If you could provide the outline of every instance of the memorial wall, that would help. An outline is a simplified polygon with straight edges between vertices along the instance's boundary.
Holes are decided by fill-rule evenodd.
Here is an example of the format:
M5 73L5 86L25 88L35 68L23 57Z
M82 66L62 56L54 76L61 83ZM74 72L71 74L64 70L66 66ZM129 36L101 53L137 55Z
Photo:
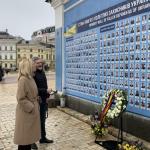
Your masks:
M127 91L129 101L127 111L139 114L146 117L150 117L150 0L127 0L114 5L105 9L99 9L96 13L90 14L90 4L89 8L85 7L90 0L88 0L83 2L81 6L77 6L72 10L66 11L65 20L65 44L64 42L65 50L65 86L67 94L80 98L100 103L105 92L111 89L122 89ZM83 9L89 9L88 12L89 16L82 18L69 20L67 16L72 11L84 13ZM106 3L108 7L107 0Z

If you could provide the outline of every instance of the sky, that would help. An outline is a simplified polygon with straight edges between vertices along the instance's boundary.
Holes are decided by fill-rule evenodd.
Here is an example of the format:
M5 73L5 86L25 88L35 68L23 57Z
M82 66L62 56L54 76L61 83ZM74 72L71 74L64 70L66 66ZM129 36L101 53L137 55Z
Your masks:
M45 0L0 0L0 31L4 31L7 29L8 29L8 33L15 36L20 36L27 40L30 40L31 38L32 33L37 30L50 26L53 26L55 23L55 17L54 10L49 3L46 3Z

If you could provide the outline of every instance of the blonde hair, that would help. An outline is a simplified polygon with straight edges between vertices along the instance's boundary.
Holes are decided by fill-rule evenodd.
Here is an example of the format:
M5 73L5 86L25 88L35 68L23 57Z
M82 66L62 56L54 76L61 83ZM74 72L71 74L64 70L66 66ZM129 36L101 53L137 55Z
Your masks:
M18 80L19 80L21 76L24 76L28 78L31 78L33 74L32 64L31 60L27 59L28 58L24 58L20 61L19 65L19 69Z

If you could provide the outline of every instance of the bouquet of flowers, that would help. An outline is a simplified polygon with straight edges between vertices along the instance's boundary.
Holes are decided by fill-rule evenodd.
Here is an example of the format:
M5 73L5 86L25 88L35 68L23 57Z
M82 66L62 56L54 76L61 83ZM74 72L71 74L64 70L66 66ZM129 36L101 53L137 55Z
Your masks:
M98 124L94 124L93 126L92 124L92 133L94 133L96 135L101 137L106 135L108 132L108 128L107 127L103 127Z
M123 145L119 144L118 146L118 149L121 150L144 150L143 145L143 143L138 141L132 141L130 142L121 144Z
M91 127L92 129L92 133L93 133L97 136L101 136L101 137L106 135L108 132L108 127L106 123L100 124L99 118L99 114L97 110L93 116L90 117L92 118L90 118L92 123Z

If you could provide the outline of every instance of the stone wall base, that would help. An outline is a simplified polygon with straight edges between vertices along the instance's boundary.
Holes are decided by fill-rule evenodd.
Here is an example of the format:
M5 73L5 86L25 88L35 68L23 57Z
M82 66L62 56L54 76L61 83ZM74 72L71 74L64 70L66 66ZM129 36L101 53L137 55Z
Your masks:
M138 115L132 113L126 112L123 116L123 127L124 131L138 137L147 141L150 142L150 118L148 118ZM100 110L100 104L99 104L92 102L77 98L73 97L68 97L66 100L66 105L67 107L77 111L86 115L89 115L94 114L95 110ZM120 120L116 119L113 121L113 125L116 127L118 127L118 123L119 121Z

